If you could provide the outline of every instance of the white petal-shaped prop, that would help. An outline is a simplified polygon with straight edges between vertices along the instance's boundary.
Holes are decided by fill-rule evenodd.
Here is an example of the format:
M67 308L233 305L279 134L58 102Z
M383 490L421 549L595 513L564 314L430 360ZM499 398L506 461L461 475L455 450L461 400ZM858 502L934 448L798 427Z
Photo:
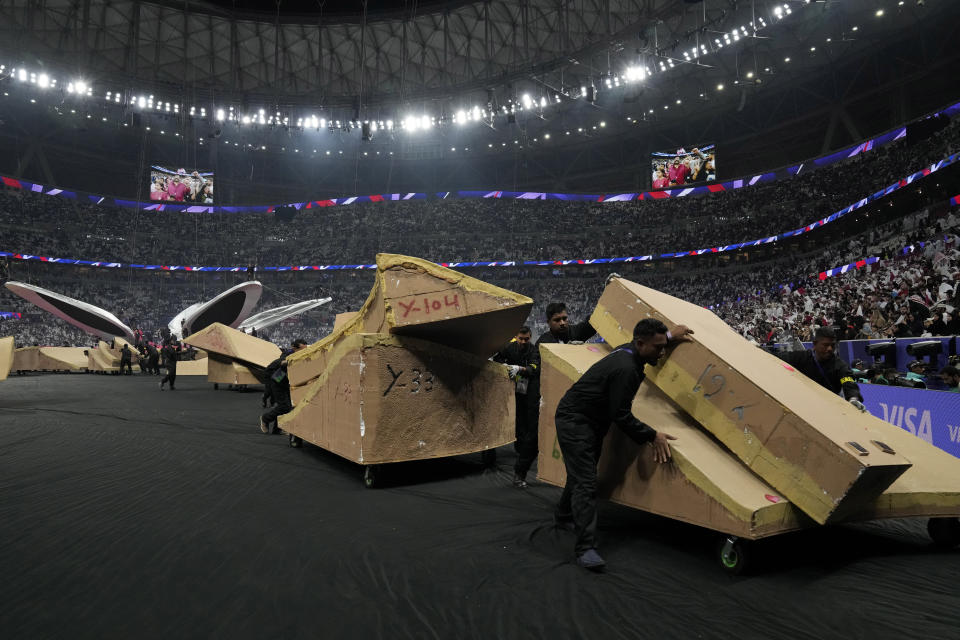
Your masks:
M109 341L116 337L122 337L132 343L134 339L132 330L111 313L101 308L37 286L9 280L5 285L10 291L41 308L88 333Z
M199 331L216 322L235 328L248 317L260 299L263 288L261 282L251 281L239 284L223 292L207 302L194 304L177 314L168 325L170 332L179 338Z
M333 298L327 297L325 298L308 300L284 306L278 307L261 312L249 317L239 325L239 329L243 331L248 331L254 329L258 332L276 324L286 319L319 307L331 301Z

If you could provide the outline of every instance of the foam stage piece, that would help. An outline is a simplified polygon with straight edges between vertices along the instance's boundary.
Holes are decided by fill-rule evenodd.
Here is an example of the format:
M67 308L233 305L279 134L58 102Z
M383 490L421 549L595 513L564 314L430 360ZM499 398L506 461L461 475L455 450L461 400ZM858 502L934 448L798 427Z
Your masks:
M5 380L8 376L11 370L14 361L15 345L13 336L8 336L0 338L0 381Z
M895 448L883 448L891 433L888 423L859 411L840 397L830 393L779 359L747 342L711 311L618 277L607 285L590 320L603 339L614 346L631 340L634 323L646 317L658 318L670 327L683 323L695 331L693 342L679 344L657 367L647 367L647 384L653 383L711 433L756 474L819 524L844 519L875 499L910 468L911 461Z
M262 283L255 281L249 281L234 286L208 301L189 306L171 320L168 327L172 334L179 338L199 331L214 323L220 323L235 328L250 315L262 295Z
M179 361L177 367L177 373L178 377L183 376L208 376L208 357L204 357L193 360Z
M10 291L85 332L109 341L115 337L122 337L130 341L134 340L133 331L111 313L94 305L71 298L43 288L21 282L9 281L4 284Z
M308 300L263 311L249 317L239 324L238 328L244 331L255 330L259 332L284 320L317 308L331 301L330 297Z
M216 384L245 385L252 385L265 383L262 369L255 367L250 367L226 357L212 353L207 357L207 381Z
M377 269L373 288L362 308L354 315L344 320L330 335L291 357L297 366L289 370L291 386L303 385L323 372L321 355L341 334L360 333L380 333L415 337L487 358L503 346L525 322L533 303L530 298L476 279L418 258L393 254L378 254L376 258Z
M294 410L279 419L282 429L360 464L374 464L457 455L490 449L512 442L514 435L514 386L504 366L487 360L522 326L533 300L420 259L380 253L374 287L359 313L337 316L337 328L328 336L287 358Z
M325 354L324 372L300 392L293 411L280 417L279 424L286 431L354 462L366 465L433 458L483 451L513 442L514 436L514 386L503 366L476 355L414 338L384 334L351 333L343 335Z
M88 364L87 348L79 347L24 347L16 349L14 356L13 371L78 371L86 369Z
M635 416L659 430L679 438L671 444L674 460L669 464L655 464L650 447L640 447L614 425L607 435L598 468L598 497L747 539L766 537L817 524L759 477L651 382L647 378L634 399L632 410ZM960 460L901 429L884 422L883 442L915 463L877 497L854 504L837 521L848 522L889 518L960 515ZM541 373L542 406L539 429L538 479L562 487L567 479L556 435L554 415L561 396L588 368L611 350L607 344L569 345L541 345L542 366Z
M120 368L121 355L121 351L124 345L129 343L120 338L115 338L113 349L108 342L100 341L96 348L92 348L87 351L88 355L87 370L93 372L106 372L110 373L119 372ZM136 361L137 351L130 345L131 357L131 370L135 372L139 372L140 368Z
M205 351L210 355L219 356L221 360L226 359L261 368L265 368L281 355L281 349L272 343L242 332L219 323L213 323L200 331L184 338L184 342Z
M643 382L633 402L633 414L657 430L678 437L672 445L673 461L669 464L659 464L653 461L652 448L638 445L614 425L607 434L598 468L598 497L625 505L748 539L760 538L812 525L812 521L775 490L751 472L661 391L648 382ZM554 416L560 400L569 387L591 366L612 350L607 344L580 345L541 344L541 407L539 429L538 479L562 488L566 481L566 473L556 434Z

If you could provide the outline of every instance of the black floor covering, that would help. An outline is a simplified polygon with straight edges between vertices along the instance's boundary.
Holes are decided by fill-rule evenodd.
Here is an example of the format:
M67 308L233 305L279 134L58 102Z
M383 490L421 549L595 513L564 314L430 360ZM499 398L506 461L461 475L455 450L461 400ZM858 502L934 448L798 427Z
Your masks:
M382 489L363 488L361 468L312 446L291 450L284 435L264 436L257 428L260 394L215 390L200 377L180 377L177 392L159 391L156 378L62 374L10 377L0 387L0 638L391 638L772 638L960 638L960 553L936 551L929 545L923 521L892 521L801 532L768 540L757 549L763 562L758 574L734 578L723 574L714 560L715 533L609 504L601 509L601 550L610 564L605 575L592 575L571 564L573 535L551 528L551 508L560 491L540 484L522 492L510 486L513 451L501 448L498 469L483 469L478 455L388 467Z

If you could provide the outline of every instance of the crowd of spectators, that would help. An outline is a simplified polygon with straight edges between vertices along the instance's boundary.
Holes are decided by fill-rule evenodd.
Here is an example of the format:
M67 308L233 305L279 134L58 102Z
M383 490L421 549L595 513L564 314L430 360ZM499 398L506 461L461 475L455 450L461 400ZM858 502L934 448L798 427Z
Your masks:
M156 264L212 265L369 263L377 251L404 253L438 261L493 260L636 255L740 241L789 229L823 216L957 150L957 122L932 138L909 147L900 142L800 176L729 192L680 199L601 204L554 201L475 200L418 201L302 210L292 223L278 223L272 215L159 213L111 208L12 189L0 190L0 227L3 249L34 254ZM588 318L610 271L714 310L743 336L762 344L795 336L805 340L817 326L839 325L847 338L957 333L958 216L941 203L882 225L867 226L801 253L796 245L782 257L750 262L734 257L724 266L699 258L661 262L543 268L527 267L466 269L465 273L530 296L536 302L529 321L536 333L545 330L544 306L563 299L575 320ZM244 273L194 273L101 269L12 261L9 275L103 307L131 326L153 335L187 305L209 299L246 277ZM373 283L372 271L259 272L266 290L257 310L330 295L332 303L266 330L267 337L282 346L299 336L312 342L331 330L337 313L359 309ZM15 334L18 344L91 344L92 338L2 290L0 310L22 311L22 318L0 321L0 335ZM818 279L819 271L872 255L885 260L836 278ZM918 248L902 255L909 244Z
M816 221L960 149L960 124L956 120L931 138L909 146L905 139L859 155L844 162L803 172L798 176L724 192L669 199L606 203L488 199L455 199L356 204L300 210L291 222L279 222L273 213L177 213L123 209L7 188L0 191L0 233L3 251L123 263L225 266L349 264L369 264L377 252L405 253L435 261L528 260L638 256L724 245L774 235Z

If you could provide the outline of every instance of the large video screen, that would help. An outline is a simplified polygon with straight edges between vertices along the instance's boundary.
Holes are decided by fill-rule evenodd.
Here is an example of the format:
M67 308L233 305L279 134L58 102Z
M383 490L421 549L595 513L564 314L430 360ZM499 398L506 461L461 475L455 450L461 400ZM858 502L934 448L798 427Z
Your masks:
M680 148L676 150L651 153L652 177L651 185L653 190L702 182L714 181L717 179L716 164L716 144L709 144L688 148Z
M199 204L214 204L214 173L196 170L188 171L183 168L172 169L159 166L152 166L150 174L150 199L154 201L162 201L174 203Z

